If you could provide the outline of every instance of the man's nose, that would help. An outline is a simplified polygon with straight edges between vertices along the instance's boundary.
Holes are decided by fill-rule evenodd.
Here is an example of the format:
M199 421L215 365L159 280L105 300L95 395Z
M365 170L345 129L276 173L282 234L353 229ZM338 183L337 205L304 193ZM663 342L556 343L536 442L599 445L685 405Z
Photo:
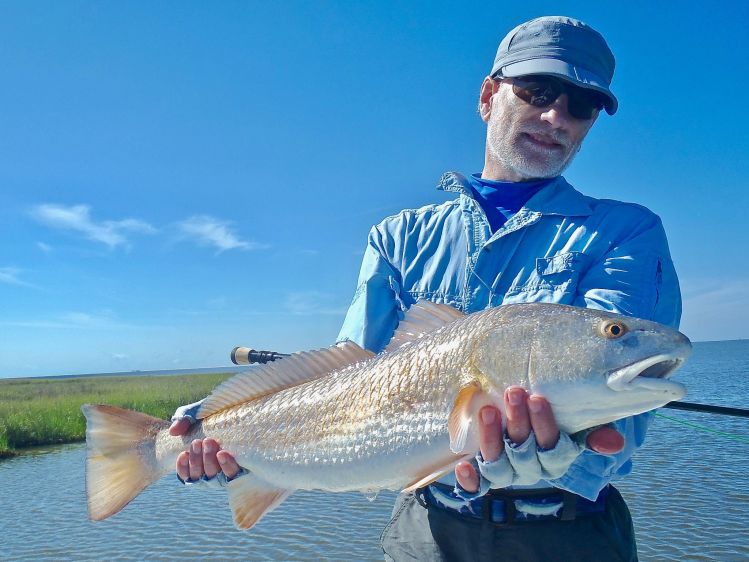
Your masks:
M566 93L563 93L549 106L545 110L541 115L541 119L549 123L554 128L564 128L568 125L571 118L568 111L568 97Z

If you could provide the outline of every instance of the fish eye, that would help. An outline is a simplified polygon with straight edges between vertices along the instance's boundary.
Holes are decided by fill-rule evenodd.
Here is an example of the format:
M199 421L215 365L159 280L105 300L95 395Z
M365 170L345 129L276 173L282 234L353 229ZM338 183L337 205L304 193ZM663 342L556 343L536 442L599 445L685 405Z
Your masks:
M617 321L609 321L601 324L601 329L602 335L608 339L615 339L619 338L624 335L627 331L627 327L623 322Z

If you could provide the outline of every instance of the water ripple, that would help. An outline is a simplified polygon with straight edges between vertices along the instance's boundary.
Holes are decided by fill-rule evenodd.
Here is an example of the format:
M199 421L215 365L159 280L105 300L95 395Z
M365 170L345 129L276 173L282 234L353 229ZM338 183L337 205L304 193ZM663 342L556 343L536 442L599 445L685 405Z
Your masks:
M112 519L94 524L87 520L84 487L84 447L80 445L49 448L0 463L0 481L3 485L0 519L3 559L14 560L278 560L383 560L378 537L387 521L396 495L382 492L372 503L362 495L297 492L249 533L234 530L225 492L185 490L169 477L157 482ZM638 452L633 473L618 484L634 516L640 556L643 561L749 560L749 505L745 469L749 462L749 447L657 417L644 448ZM694 357L678 377L690 387L690 400L738 407L749 392L749 341L696 344ZM669 416L749 437L749 420L668 410Z

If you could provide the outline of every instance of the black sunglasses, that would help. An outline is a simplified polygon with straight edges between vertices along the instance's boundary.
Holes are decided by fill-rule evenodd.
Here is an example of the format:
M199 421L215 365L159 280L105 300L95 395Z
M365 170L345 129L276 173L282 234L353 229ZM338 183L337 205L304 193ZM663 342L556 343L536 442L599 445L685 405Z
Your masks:
M531 75L527 76L510 78L514 94L527 103L536 107L542 108L550 106L561 94L566 93L568 98L568 112L574 118L582 120L588 120L592 118L596 110L601 110L605 104L605 100L602 94L594 91L574 86L558 78L544 75ZM496 79L502 79L499 75Z

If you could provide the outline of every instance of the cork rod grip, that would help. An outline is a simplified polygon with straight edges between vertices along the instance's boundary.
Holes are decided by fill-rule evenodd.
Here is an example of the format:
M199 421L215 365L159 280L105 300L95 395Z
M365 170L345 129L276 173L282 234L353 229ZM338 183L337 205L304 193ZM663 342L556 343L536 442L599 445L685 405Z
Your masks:
M290 354L286 354L272 351L260 351L245 347L235 347L231 352L230 357L233 364L240 365L247 365L259 363L263 364L287 357Z

